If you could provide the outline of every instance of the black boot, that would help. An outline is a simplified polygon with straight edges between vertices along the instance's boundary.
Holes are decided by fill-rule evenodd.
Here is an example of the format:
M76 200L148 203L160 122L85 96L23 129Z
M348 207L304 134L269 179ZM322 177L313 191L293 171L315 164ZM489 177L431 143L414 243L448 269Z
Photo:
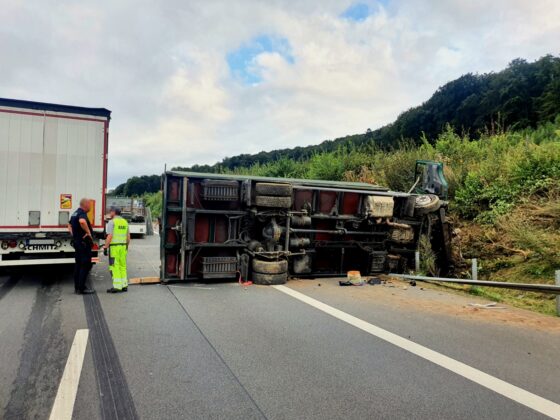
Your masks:
M111 287L113 288L107 289L107 293L121 293L122 291L122 290L114 288L115 287Z
M78 293L83 294L94 294L96 293L95 290L87 288L83 289Z

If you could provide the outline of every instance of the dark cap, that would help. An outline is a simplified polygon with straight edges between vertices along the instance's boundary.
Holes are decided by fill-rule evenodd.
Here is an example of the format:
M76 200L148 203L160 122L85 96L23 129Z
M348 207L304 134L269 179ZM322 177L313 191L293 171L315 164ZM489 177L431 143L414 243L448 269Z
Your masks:
M121 213L121 209L120 207L112 206L110 209L110 211L115 212L116 215L120 215Z

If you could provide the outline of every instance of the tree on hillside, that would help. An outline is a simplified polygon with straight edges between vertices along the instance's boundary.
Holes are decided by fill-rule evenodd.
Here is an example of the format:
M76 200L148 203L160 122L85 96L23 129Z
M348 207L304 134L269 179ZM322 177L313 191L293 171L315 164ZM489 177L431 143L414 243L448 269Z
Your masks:
M161 176L157 175L144 175L142 176L135 176L130 178L124 183L119 185L113 190L112 195L117 196L125 196L129 197L140 196L146 193L154 193L160 190L161 186Z

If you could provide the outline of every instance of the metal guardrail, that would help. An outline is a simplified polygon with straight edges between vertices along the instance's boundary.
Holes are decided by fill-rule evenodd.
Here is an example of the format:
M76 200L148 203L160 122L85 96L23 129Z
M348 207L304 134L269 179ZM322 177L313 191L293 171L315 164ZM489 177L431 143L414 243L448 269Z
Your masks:
M413 275L397 274L391 273L388 275L406 279L424 281L430 282L431 281L452 283L491 287L505 288L537 292L546 293L551 293L560 295L560 284L556 285L540 284L514 283L492 281L465 279L459 279Z
M472 279L457 279L437 277L431 277L415 275L391 274L390 275L402 278L429 282L432 281L481 286L504 288L519 290L533 291L535 292L556 294L556 314L560 317L560 270L555 270L555 285L543 284L536 284L514 283L478 280L478 260L473 257L471 261L472 265L471 272ZM415 270L417 273L420 269L420 254L417 250L415 253Z

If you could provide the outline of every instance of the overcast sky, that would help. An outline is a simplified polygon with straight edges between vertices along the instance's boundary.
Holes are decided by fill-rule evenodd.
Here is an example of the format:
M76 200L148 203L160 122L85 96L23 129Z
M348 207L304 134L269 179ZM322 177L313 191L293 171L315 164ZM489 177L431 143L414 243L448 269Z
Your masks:
M500 70L516 57L533 60L547 53L560 54L560 0L397 0L363 1L308 0L288 1L211 0L167 1L117 0L92 2L1 0L0 27L0 97L107 108L113 111L110 129L109 186L113 187L133 175L161 173L165 166L213 163L228 155L319 143L324 140L377 128L393 120L399 113L426 100L437 87L465 73Z

